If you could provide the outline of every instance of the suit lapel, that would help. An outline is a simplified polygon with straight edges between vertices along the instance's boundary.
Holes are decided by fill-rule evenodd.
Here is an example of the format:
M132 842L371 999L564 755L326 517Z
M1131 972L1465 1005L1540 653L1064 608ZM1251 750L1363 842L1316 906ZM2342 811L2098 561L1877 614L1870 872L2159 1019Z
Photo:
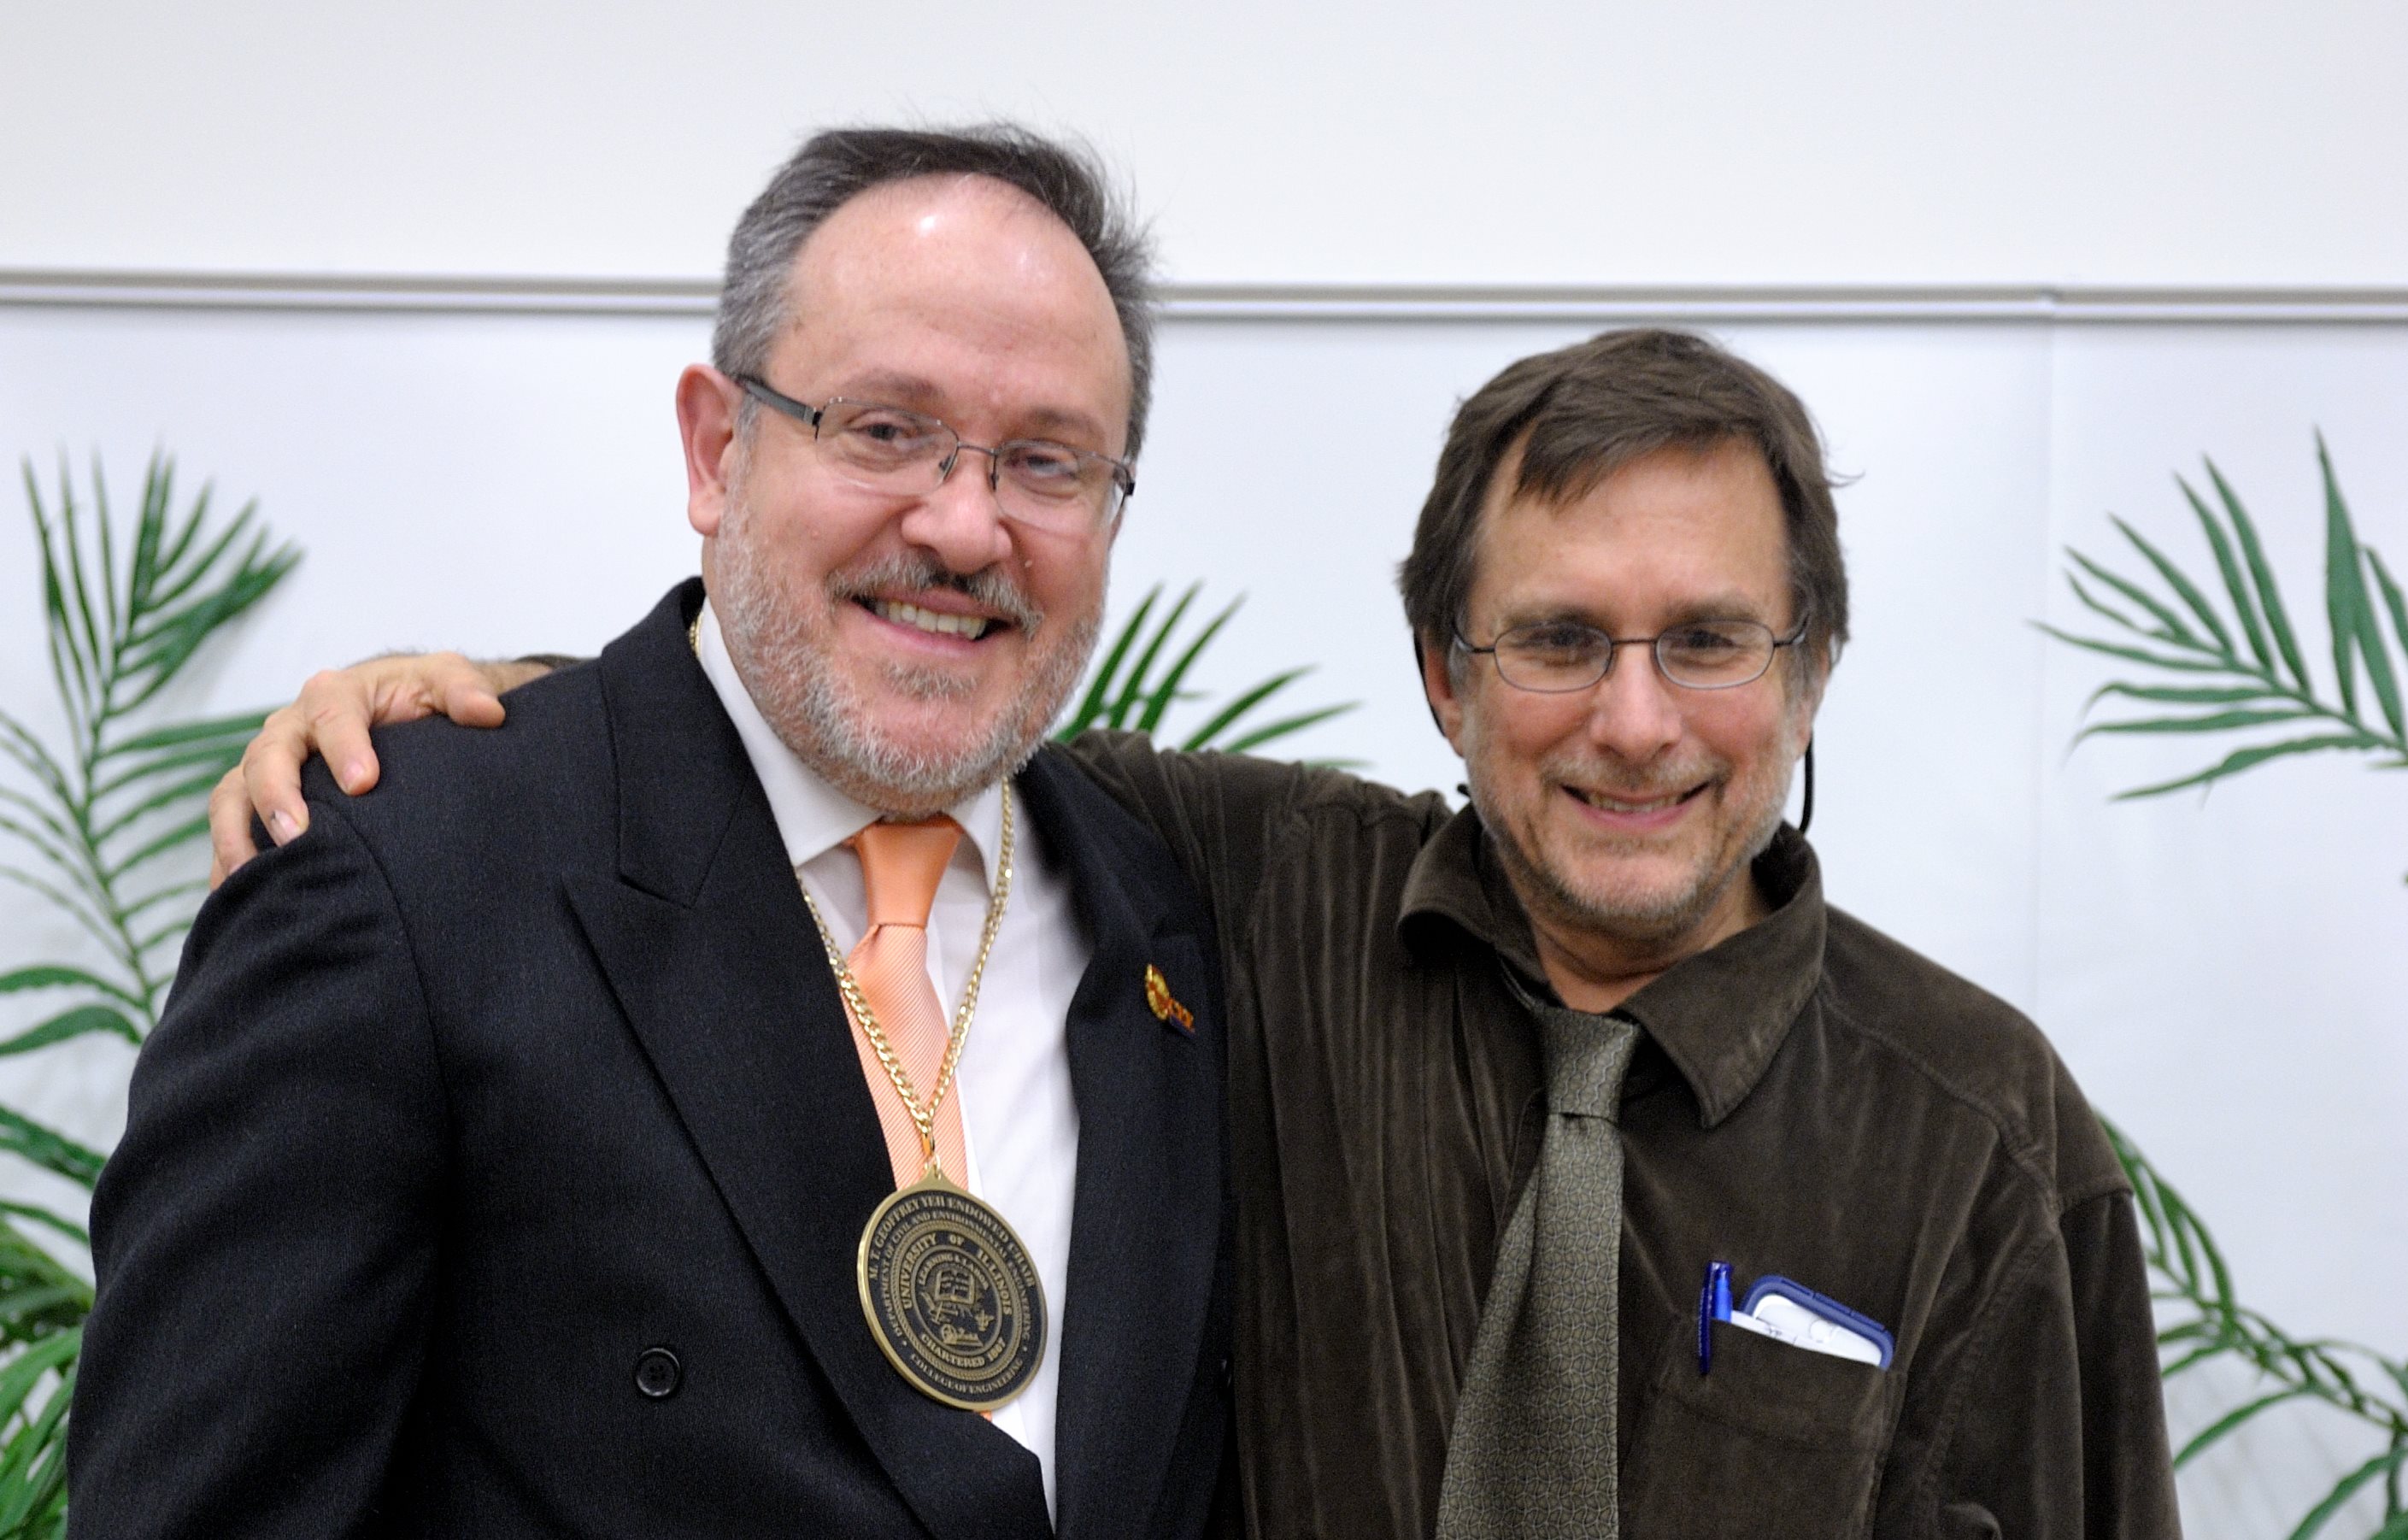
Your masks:
M1093 959L1075 994L1067 1029L1069 1065L1080 1123L1070 1256L1061 1328L1054 1503L1062 1540L1095 1540L1146 1533L1198 1374L1220 1369L1200 1363L1224 1217L1223 1043L1216 981L1206 971L1212 950L1197 905L1167 900L1185 885L1168 851L1055 750L1035 759L1019 783L1031 817L1072 881L1076 905L1094 943ZM1145 990L1148 967L1158 971L1191 1020L1156 1016Z
M1035 1457L981 1418L936 1403L905 1385L881 1356L858 1306L856 1255L861 1228L893 1186L882 1132L849 1036L850 1030L766 801L734 730L686 643L686 621L700 599L699 584L687 584L602 655L600 669L618 770L620 871L569 874L567 895L622 1006L719 1191L813 1360L914 1513L941 1540L1044 1535L1049 1530Z

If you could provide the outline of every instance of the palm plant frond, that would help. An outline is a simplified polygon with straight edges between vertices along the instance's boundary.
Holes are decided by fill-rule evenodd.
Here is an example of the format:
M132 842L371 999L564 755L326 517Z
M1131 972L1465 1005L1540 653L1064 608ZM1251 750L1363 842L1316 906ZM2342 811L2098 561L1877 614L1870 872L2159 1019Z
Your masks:
M2076 735L2208 734L2286 727L2289 733L2249 744L2192 773L2127 789L2118 799L2145 798L2212 784L2278 758L2329 752L2373 753L2384 768L2408 767L2408 710L2403 710L2403 680L2408 680L2408 602L2375 550L2360 542L2321 434L2315 439L2326 527L2325 597L2334 681L2329 697L2315 682L2255 522L2239 496L2212 459L2204 462L2214 503L2183 478L2175 478L2213 556L2216 582L2196 582L2162 549L2120 518L2112 521L2146 570L2129 575L2069 548L2067 580L2078 604L2112 627L2108 635L2086 635L2043 624L2040 629L2062 642L2116 661L2201 681L2186 685L2152 684L2118 678L2093 693L2085 712L2110 699L2145 706L2208 709L2155 712L2088 723Z
M2084 715L2109 702L2136 711L2083 726L2074 742L2101 735L2249 735L2256 737L2196 771L2120 792L2121 800L2204 786L2283 758L2332 752L2372 754L2377 768L2408 768L2403 684L2408 684L2408 599L2377 552L2360 541L2322 434L2315 440L2325 536L2325 608L2333 681L2328 695L2316 684L2255 524L2238 493L2211 459L2204 464L2213 500L2177 476L2213 563L2213 579L2195 581L2168 553L2121 519L2112 520L2143 569L2125 573L2070 549L2067 580L2077 604L2110 626L2104 636L2040 627L2065 643L2179 682L2114 678L2090 695ZM2108 1131L2133 1187L2158 1316L2161 1371L2170 1378L2222 1359L2244 1364L2256 1380L2246 1396L2189 1437L2175 1458L2180 1469L2278 1408L2317 1404L2365 1424L2382 1439L2379 1452L2340 1478L2297 1523L2294 1537L2317 1535L2361 1492L2379 1480L2385 1504L2374 1540L2408 1540L2408 1362L2356 1344L2293 1336L2239 1301L2225 1256L2194 1210L2118 1130Z
M2276 1407L2313 1402L2370 1426L2384 1439L2384 1451L2340 1480L2303 1518L2295 1535L2315 1534L2363 1487L2379 1477L2386 1478L2385 1534L2402 1522L2404 1505L2398 1475L2408 1463L2408 1363L2357 1344L2294 1337L2238 1301L2231 1274L2220 1248L2194 1210L2121 1130L2108 1123L2107 1133L2129 1180L2143 1225L2143 1252L2156 1284L2162 1372L2168 1379L2216 1359L2232 1359L2248 1366L2258 1381L2250 1396L2192 1436L2174 1458L2177 1471Z
M138 1044L156 1024L174 965L167 946L182 934L204 885L184 870L207 830L199 807L263 720L260 712L168 724L146 723L151 706L209 640L258 604L294 567L298 552L271 540L250 506L214 528L207 488L178 514L171 462L153 456L129 533L112 514L102 468L93 464L86 504L64 461L50 497L27 461L23 480L37 545L49 658L65 727L64 742L47 742L16 715L0 715L0 841L17 858L0 861L0 879L36 893L84 933L91 957L15 964L0 971L0 997L45 998L40 1017L0 1029L0 1060L98 1035ZM73 1250L90 1245L76 1221L31 1203L0 1202L0 1540L63 1534L66 1502L64 1434L91 1286L26 1231L29 1225ZM89 1189L105 1155L16 1110L0 1105L0 1151Z
M1201 593L1201 583L1190 583L1158 621L1154 617L1164 593L1159 583L1148 591L1123 623L1093 669L1076 705L1054 733L1064 741L1094 727L1159 732L1174 705L1202 701L1202 696L1186 685L1191 669L1240 608L1242 596L1215 612L1190 637L1173 646L1180 627ZM1254 719L1263 704L1310 669L1284 669L1236 694L1181 741L1182 749L1246 752L1283 740L1355 708L1352 702L1326 706L1267 722ZM1170 662L1156 672L1167 655Z

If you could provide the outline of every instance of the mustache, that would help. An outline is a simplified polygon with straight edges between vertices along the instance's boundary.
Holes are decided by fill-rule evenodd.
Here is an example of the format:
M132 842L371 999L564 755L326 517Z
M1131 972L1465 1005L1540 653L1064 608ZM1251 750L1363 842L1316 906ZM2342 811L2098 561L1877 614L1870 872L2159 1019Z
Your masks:
M829 597L846 602L873 597L881 589L908 588L945 590L957 593L999 614L1032 636L1043 623L1046 614L1006 568L990 567L970 574L950 570L932 554L923 552L901 552L876 558L860 567L831 574L825 583Z
M1627 801L1644 801L1684 793L1723 777L1728 766L1714 759L1699 758L1684 764L1648 767L1644 771L1608 760L1575 755L1546 760L1540 768L1543 777L1557 784L1573 785Z

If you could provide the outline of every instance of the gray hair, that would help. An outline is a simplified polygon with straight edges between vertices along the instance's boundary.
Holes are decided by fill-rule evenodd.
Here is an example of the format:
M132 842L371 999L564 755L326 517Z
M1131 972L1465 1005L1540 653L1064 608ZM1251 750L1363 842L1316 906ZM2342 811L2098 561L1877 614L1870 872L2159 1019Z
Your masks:
M731 237L712 341L712 364L726 375L760 373L787 318L788 282L796 255L809 237L847 202L881 185L932 175L974 175L1005 182L1037 200L1076 236L1096 264L1115 308L1130 367L1130 404L1125 456L1134 459L1140 449L1151 401L1154 305L1152 242L1092 151L1005 122L952 129L841 128L817 133L783 165L742 216Z

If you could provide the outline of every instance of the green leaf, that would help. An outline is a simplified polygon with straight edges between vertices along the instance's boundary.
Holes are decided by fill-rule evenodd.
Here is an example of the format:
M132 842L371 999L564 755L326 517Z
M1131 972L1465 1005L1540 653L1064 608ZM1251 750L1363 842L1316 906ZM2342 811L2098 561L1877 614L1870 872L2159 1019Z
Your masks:
M2121 518L2110 515L2111 521L2176 594L2211 634L2221 650L2229 654L2236 654L2233 640L2217 613L2199 588L2172 562Z
M2272 759L2300 754L2337 750L2359 750L2383 747L2381 741L2362 733L2315 736L2238 750L2214 768L2176 780L2117 793L2114 800L2135 799L2214 782Z
M82 659L89 660L93 676L99 675L109 649L97 624L91 601L91 584L86 575L81 537L78 528L74 503L63 497L62 546L67 557L67 594L74 601L68 615L71 624L79 619L81 630L75 640ZM94 483L94 518L105 522L108 516L104 488ZM95 698L95 705L106 708L105 695Z
M0 813L0 831L14 837L32 848L50 866L71 884L82 886L89 886L89 869L86 864L38 828Z
M2320 713L2295 708L2282 709L2232 711L2194 717L2121 720L2090 724L2077 733L2075 742L2098 734L2187 733L2228 730L2314 717Z
M2100 700L2109 696L2151 702L2179 704L2217 704L2292 698L2259 686L2143 686L2116 682L2100 686L2085 703L2085 712L2094 708Z
M60 1332L29 1346L0 1367L0 1418L15 1412L46 1374L59 1371L75 1360L80 1349L80 1330L77 1329Z
M2187 481L2178 475L2175 481L2194 511L2214 554L2228 594L2253 654L2261 669L2272 669L2272 657L2231 543L2208 506Z
M172 884L123 905L119 917L130 923L156 906L188 896L204 894L209 885L204 878Z
M2188 1233L2194 1237L2198 1249L2206 1261L2214 1286L2214 1303L2229 1314L2235 1308L2235 1291L2229 1266L2214 1236L2193 1210L2185 1202L2181 1210Z
M157 947L188 932L195 922L194 915L185 914L139 937L136 943L137 950L146 955ZM206 882L189 885L179 885L179 888L207 887Z
M2164 1205L2174 1242L2172 1260L2179 1266L2168 1268L2170 1273L2194 1298L2199 1294L2200 1286L2200 1255L2194 1242L2186 1207L2172 1188L2160 1186L2160 1202Z
M297 563L297 555L287 551L269 562L255 565L251 554L225 584L159 627L156 646L146 649L129 647L128 673L148 675L148 681L122 708L130 710L147 703L166 686L189 659L217 630L247 611L261 598ZM254 542L253 556L265 539L264 533Z
M2172 671L2215 674L2231 674L2234 670L2226 664L2196 658L2172 657L2136 648L2081 636L2064 631L2045 623L2035 623L2036 628L2065 643L2090 652Z
M2249 515L2211 459L2205 466L2229 517L2244 560L2250 572L2271 637L2301 692L2313 690L2274 577Z
M117 940L108 920L90 907L90 900L68 893L14 866L0 864L0 880L14 883L41 896L74 920L105 947Z
M264 724L265 713L253 712L219 717L184 722L151 730L106 746L97 757L103 760L200 742L214 743L230 740L239 744L250 740Z
M1150 612L1161 595L1161 584L1150 589L1120 629L1103 660L1094 668L1089 685L1078 707L1056 731L1055 738L1066 741L1098 724L1103 718L1121 663L1142 631Z
M2327 446L2319 431L2315 439L2327 506L2327 599L2333 654L2345 713L2356 718L2357 705L2353 655L2363 663L2379 706L2396 737L2402 732L2401 701L2365 583L2359 546L2344 499L2334 474Z
M86 987L131 1003L131 999L120 986L82 969L67 965L42 964L21 968L0 975L0 994L55 987Z
M83 1245L90 1246L90 1237L84 1228L53 1212L36 1205L8 1201L0 1201L0 1214L9 1215L37 1222Z
M2220 1340L2215 1343L2200 1348L2171 1364L2163 1367L2160 1374L2161 1380L2170 1380L2199 1364L2225 1355L2233 1350L2233 1344Z
M2135 584L2107 569L2077 551L2068 548L2067 554L2071 560L2093 577L2142 608L2159 623L2154 635L2166 641L2206 650L2206 643L2173 611Z
M2082 605L2114 625L2147 640L2163 640L2159 634L2094 595L2076 572L2070 570L2065 573L2069 587Z
M1225 752L1233 753L1248 752L1274 741L1284 738L1354 709L1354 702L1345 702L1324 707L1279 719L1251 730L1223 746Z
M27 728L5 712L0 712L0 750L27 770L64 805L71 803L74 799L65 771Z
M88 714L92 671L77 646L76 635L66 598L66 579L53 548L51 526L44 515L28 464L27 483L43 561L43 584L49 656L72 736L80 739L85 735L84 719ZM72 488L66 483L64 458L62 462L62 523L72 509Z
M2384 597L2393 626L2393 638L2401 650L2403 664L2408 664L2408 597L2403 597L2401 587L2391 576L2379 554L2370 546L2363 552Z
M2320 1503L2309 1512L2292 1533L2291 1540L2309 1540L2364 1487L2376 1478L2408 1463L2408 1446L2397 1446L2378 1455L2342 1478Z
M92 1303L92 1286L45 1247L33 1242L15 1223L0 1222L0 1316L13 1340L23 1340L75 1325ZM29 1210L42 1223L81 1240L81 1230L54 1214ZM41 1304L34 1297L63 1287L68 1293L65 1309Z
M128 574L129 612L145 608L157 573L162 541L171 498L173 462L155 453L146 471L144 497L137 518L136 539Z
M58 1043L96 1032L109 1032L139 1046L143 1037L131 1021L116 1009L101 1005L87 1005L71 1008L13 1036L0 1040L0 1057L34 1051Z
M22 811L49 837L64 845L79 842L79 834L52 809L9 786L0 786L0 801Z
M150 814L182 804L205 801L224 773L225 766L212 764L197 774L156 790L138 803L115 814L93 834L94 842L105 845Z
M2272 1407L2311 1394L2304 1387L2290 1387L2260 1397L2229 1412L2187 1442L2172 1460L2173 1468L2178 1471L2187 1462L2262 1412Z
M1311 671L1310 667L1299 667L1276 673L1244 691L1225 705L1187 738L1182 748L1191 751L1215 746L1214 740L1246 714L1289 684Z
M146 611L154 613L166 612L209 577L248 529L255 510L255 504L244 507L226 528L217 533L180 571L171 570L162 574L164 585L147 597ZM129 627L129 642L137 642L143 638L138 629ZM198 536L200 521L197 515L194 521L194 533ZM185 548L179 546L179 559Z
M73 1392L75 1373L72 1367L64 1370L42 1412L11 1436L0 1463L0 1540L64 1540L66 1500L66 1443L64 1426Z
M1127 727L1129 715L1148 690L1148 677L1158 655L1199 592L1201 583L1190 584L1174 604L1170 612L1156 627L1125 680L1111 711L1111 725L1116 727Z
M205 811L182 823L171 827L146 842L133 853L108 869L108 878L114 884L150 861L206 837L208 832L208 817Z
M108 516L103 469L99 454L94 451L92 472L98 515L95 519L95 531L99 545L100 593L107 635L113 639L121 635L121 614L118 599L113 529L114 521Z
M196 765L204 768L214 780L240 762L244 742L229 740L220 743L206 743L173 751L166 751L135 763L108 780L94 786L92 797L96 803L128 790L148 780L153 780Z
M94 1184L105 1159L102 1155L7 1108L0 1107L0 1149L13 1153L88 1188Z
M1139 730L1150 733L1156 730L1168 709L1179 698L1180 688L1193 666L1243 603L1241 595L1213 616L1182 652L1147 699L1137 725Z
M2387 1519L2368 1540L2408 1540L2408 1511L2402 1511Z

